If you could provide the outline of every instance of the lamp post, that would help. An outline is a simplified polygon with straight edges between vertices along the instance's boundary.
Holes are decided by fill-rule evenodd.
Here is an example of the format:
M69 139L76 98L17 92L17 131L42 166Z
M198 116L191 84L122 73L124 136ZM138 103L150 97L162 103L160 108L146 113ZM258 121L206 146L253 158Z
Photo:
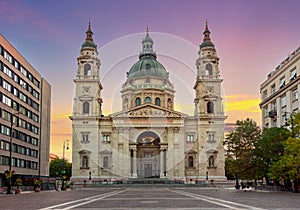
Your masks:
M63 145L63 152L62 167L62 172L61 170L62 176L62 183L61 190L65 190L64 179L64 174L66 174L65 166L65 162L64 157L65 149L68 150L69 148L69 140L64 140ZM67 148L65 144L67 143Z
M9 179L8 183L7 192L6 194L13 194L12 189L12 169L11 171L12 165L12 143L13 133L14 117L16 117L17 121L18 124L18 116L16 116L16 115L12 113L11 117L10 134L10 141L9 158ZM16 124L17 126L19 125L17 124Z
M289 125L287 121L287 115L291 116L290 117L291 126L293 127L291 127L292 133L292 138L296 137L295 136L294 129L294 124L293 113L285 112L284 114L286 122L285 121L285 126L288 126ZM298 186L297 177L295 177L293 181L293 192L295 193L299 193ZM294 155L294 160L295 158L295 153Z

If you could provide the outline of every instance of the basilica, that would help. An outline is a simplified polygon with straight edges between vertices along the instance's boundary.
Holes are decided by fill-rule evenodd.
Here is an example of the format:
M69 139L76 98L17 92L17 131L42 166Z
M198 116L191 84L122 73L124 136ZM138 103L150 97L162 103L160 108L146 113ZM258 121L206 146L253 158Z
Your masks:
M220 76L219 65L219 59L206 22L203 40L199 47L198 56L195 67L197 72L193 87L195 94L194 101L189 102L195 107L193 116L174 110L174 104L175 90L166 68L158 60L157 54L154 50L154 41L147 30L144 37L141 41L141 50L136 62L123 74L126 79L120 93L122 104L120 111L106 116L102 112L103 101L101 95L105 88L101 83L101 70L97 47L94 41L90 23L86 32L86 38L80 49L80 53L77 59L78 67L74 81L75 91L73 102L73 111L70 117L72 124L72 182L81 183L88 181L92 183L113 182L123 182L136 179L161 179L177 181L190 184L205 180L211 180L222 181L226 180L224 165L225 167L224 149L222 142L224 134L224 122L226 118L223 108L221 93L222 80Z

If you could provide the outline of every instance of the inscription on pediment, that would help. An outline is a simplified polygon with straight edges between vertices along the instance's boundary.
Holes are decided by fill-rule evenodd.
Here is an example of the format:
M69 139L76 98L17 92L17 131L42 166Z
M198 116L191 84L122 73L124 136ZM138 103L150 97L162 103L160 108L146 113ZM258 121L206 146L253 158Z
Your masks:
M148 108L143 108L131 110L129 111L116 113L111 116L115 117L183 117L184 114L171 110L155 109L157 108L146 107Z

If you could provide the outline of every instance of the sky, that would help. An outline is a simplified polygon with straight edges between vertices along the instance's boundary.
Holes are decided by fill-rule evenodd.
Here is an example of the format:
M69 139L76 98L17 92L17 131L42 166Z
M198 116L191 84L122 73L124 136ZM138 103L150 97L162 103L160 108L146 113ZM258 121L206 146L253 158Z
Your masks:
M220 73L223 80L222 88L225 105L225 113L228 117L225 123L233 123L237 120L251 118L261 125L261 115L259 107L260 99L259 87L271 71L293 51L300 46L300 18L299 14L300 0L205 0L153 0L149 1L129 0L12 0L0 0L0 32L52 86L51 133L51 145L50 152L62 156L64 140L71 140L72 127L68 116L72 115L72 107L74 87L73 81L77 70L77 60L89 21L91 21L94 40L98 47L101 64L100 70L101 82L104 88L102 94L104 102L103 110L105 115L121 109L119 94L120 87L126 79L126 73L137 60L142 38L145 34L146 27L149 26L150 34L154 41L154 48L158 55L158 60L163 63L170 75L170 79L175 88L176 108L188 114L193 114L194 85L196 68L195 63L200 44L202 41L206 18L208 22L212 40L215 45L220 59ZM66 151L65 156L70 160L72 151Z

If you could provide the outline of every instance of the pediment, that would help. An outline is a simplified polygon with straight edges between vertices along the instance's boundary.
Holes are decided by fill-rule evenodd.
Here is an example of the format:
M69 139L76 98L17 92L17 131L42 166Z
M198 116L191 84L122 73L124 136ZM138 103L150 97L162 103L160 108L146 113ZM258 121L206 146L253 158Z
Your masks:
M218 153L218 151L216 150L211 149L205 152L211 154Z
M164 108L162 108L162 107L150 104L145 104L147 105L144 105L132 108L128 110L123 110L123 111L111 114L110 117L115 118L121 117L138 118L138 117L147 118L151 117L156 118L180 118L187 117L188 115L177 111Z
M99 154L112 154L112 152L107 150L102 150L104 151L100 151Z
M189 150L189 151L185 153L187 154L197 154L197 151L193 150Z
M88 150L84 149L78 152L80 154L88 154L92 153Z

